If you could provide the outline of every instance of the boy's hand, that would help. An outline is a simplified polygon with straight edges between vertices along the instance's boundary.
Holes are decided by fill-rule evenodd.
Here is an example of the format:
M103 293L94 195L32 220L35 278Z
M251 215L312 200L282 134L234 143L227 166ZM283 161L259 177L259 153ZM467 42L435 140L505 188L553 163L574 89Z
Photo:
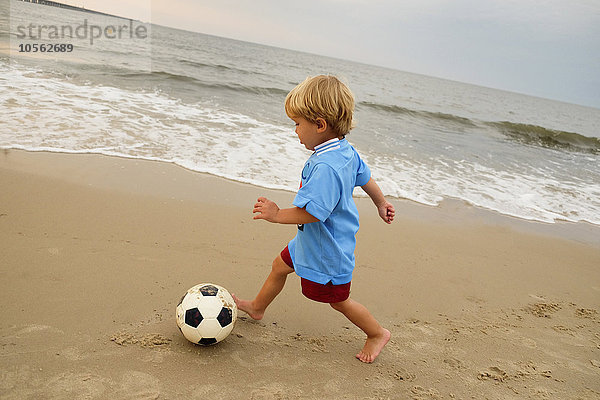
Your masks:
M385 222L389 224L393 221L395 214L395 209L393 205L386 200L381 190L375 181L371 178L365 185L361 186L363 189L369 196L377 207L379 215L383 220Z
M393 205L387 201L378 206L378 211L379 215L383 220L385 222L389 224L394 220L395 213L395 209Z
M280 210L276 203L263 197L259 197L256 204L254 206L253 213L260 213L252 218L255 219L262 219L266 220L270 222L276 222L276 217Z

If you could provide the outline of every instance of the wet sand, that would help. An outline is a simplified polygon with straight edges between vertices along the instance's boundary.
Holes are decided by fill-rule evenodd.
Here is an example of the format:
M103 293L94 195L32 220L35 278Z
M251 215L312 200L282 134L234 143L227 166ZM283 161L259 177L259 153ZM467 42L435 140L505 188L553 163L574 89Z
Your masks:
M393 337L373 365L364 365L353 357L365 341L360 331L327 306L302 298L298 277L292 276L261 322L241 316L232 334L222 343L206 348L187 343L175 325L175 306L187 288L201 282L216 282L242 297L253 297L268 273L271 261L293 236L296 228L252 220L252 205L258 196L270 197L283 207L292 203L293 193L264 189L189 171L171 164L93 155L38 153L9 150L0 153L0 233L1 364L0 397L4 399L40 398L77 399L131 398L192 399L218 395L222 399L388 399L508 399L512 398L595 399L600 397L600 228L584 224L542 224L514 219L451 201L434 208L392 198L397 218L390 227L380 221L368 198L356 198L361 216L351 297L366 305Z

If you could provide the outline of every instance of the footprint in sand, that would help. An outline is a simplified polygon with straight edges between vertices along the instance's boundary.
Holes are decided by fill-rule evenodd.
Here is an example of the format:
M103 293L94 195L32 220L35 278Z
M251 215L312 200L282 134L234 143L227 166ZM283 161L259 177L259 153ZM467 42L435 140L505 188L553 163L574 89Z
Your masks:
M160 395L159 380L154 376L138 371L127 371L122 376L119 389L115 392L113 398L142 399L158 399Z
M412 373L401 367L397 369L392 373L391 372L392 377L397 380L402 381L410 382L415 380L416 379L416 375Z
M598 316L598 311L594 309L581 308L577 308L575 312L575 316L582 318L594 319Z
M488 379L494 380L499 382L503 382L508 379L508 375L506 372L495 366L493 366L488 369L488 371L484 371L479 373L477 378L480 380L490 380Z
M281 384L276 383L272 383L266 386L253 390L250 394L250 400L277 400L295 397L293 393L288 392Z
M43 391L39 393L40 397L34 396L37 398L43 398L47 396L47 398L61 399L75 398L86 399L101 398L105 391L104 383L107 380L99 376L87 373L63 373L47 379L44 386Z
M414 396L413 398L414 400L437 399L441 398L440 394L437 390L432 388L428 389L426 389L421 386L415 386L411 388L411 392Z
M455 369L461 369L465 368L464 363L456 358L451 357L443 360L444 363Z
M521 336L520 341L524 346L532 349L537 348L537 342L530 338L522 337Z
M524 308L524 310L537 317L550 318L554 313L562 308L559 304L555 303L545 303L541 302L532 304L531 304Z

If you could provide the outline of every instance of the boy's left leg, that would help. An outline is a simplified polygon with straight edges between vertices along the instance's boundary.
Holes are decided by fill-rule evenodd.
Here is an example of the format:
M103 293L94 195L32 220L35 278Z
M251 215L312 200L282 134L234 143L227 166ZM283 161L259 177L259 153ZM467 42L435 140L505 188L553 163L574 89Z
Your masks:
M362 330L367 336L365 344L363 348L356 356L360 361L367 363L372 363L390 339L391 333L386 329L382 327L367 309L361 304L349 298L341 302L335 303L330 303L331 307L345 315L348 319Z
M264 283L261 289L253 301L239 299L234 293L232 296L239 310L246 312L252 319L259 320L263 318L265 310L282 290L285 284L288 275L294 271L294 269L287 265L280 255L278 255L273 262L271 272Z

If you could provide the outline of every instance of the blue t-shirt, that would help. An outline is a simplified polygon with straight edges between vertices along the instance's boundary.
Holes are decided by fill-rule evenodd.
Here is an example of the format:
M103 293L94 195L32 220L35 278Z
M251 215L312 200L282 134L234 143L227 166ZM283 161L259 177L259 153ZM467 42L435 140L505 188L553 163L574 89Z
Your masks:
M370 169L362 160L354 148L344 139L340 140L336 138L315 147L315 151L303 166L301 186L293 202L296 207L303 208L320 221L298 226L297 234L288 245L296 273L301 277L320 284L331 282L336 285L351 282L355 261L354 252L356 243L355 236L359 228L359 214L352 197L354 187L365 185L371 177Z

